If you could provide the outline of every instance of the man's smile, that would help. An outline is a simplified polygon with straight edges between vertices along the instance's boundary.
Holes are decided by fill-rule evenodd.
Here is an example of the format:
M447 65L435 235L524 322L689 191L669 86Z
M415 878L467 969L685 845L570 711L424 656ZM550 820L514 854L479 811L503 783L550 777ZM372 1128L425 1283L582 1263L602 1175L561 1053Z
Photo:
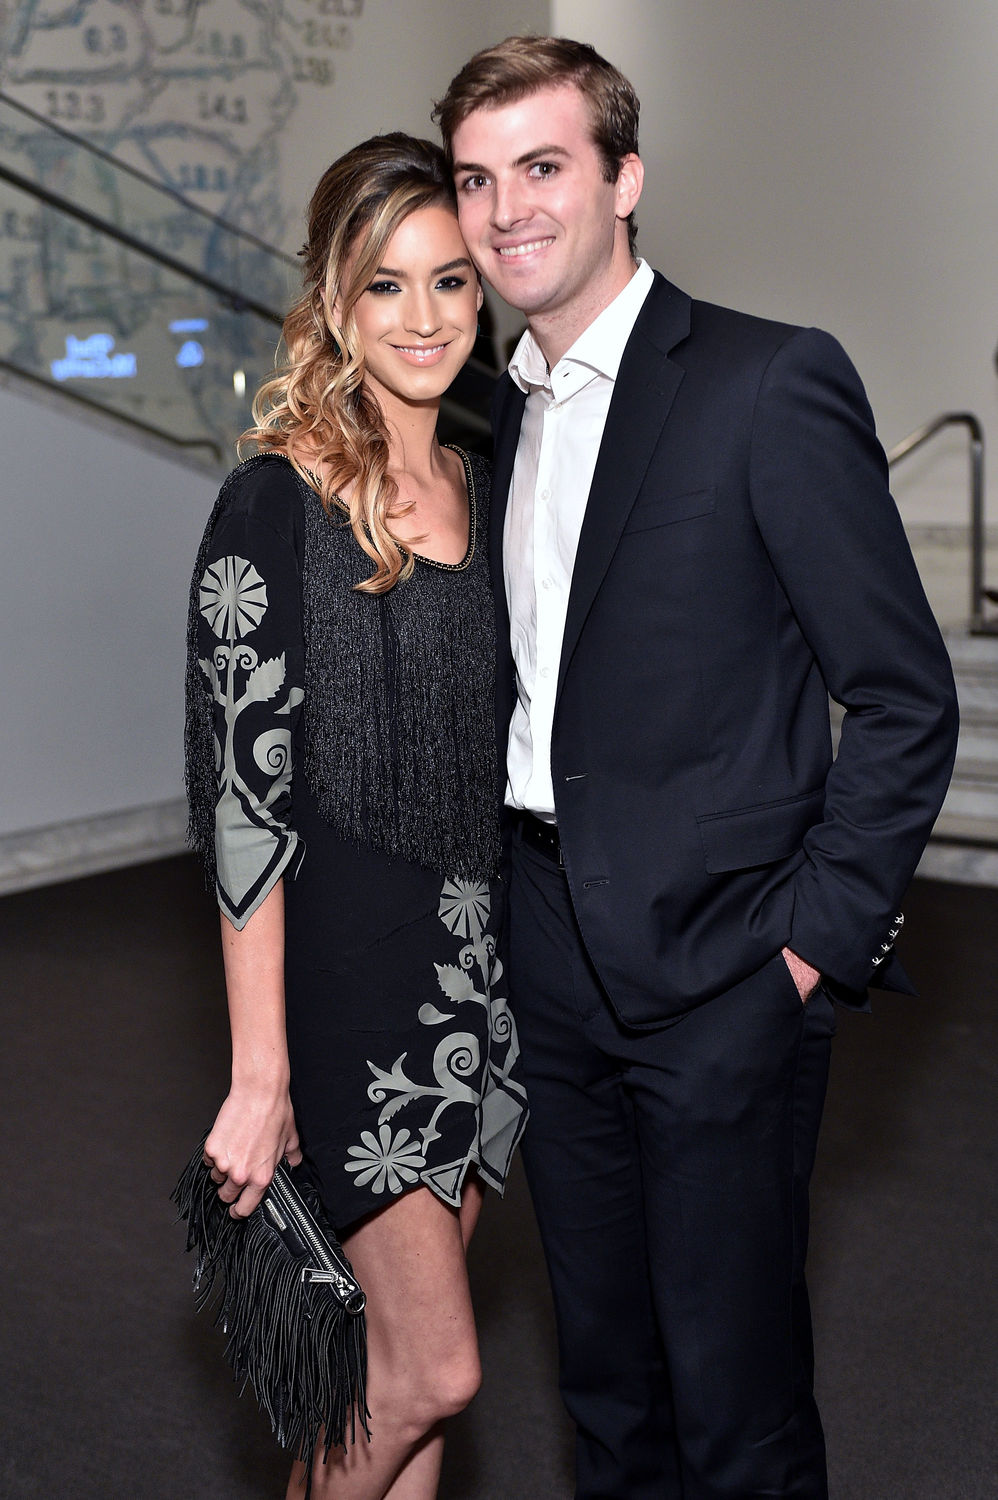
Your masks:
M499 246L495 247L500 257L508 259L526 255L545 248L554 242L554 236L549 236L544 238L521 243L516 245Z

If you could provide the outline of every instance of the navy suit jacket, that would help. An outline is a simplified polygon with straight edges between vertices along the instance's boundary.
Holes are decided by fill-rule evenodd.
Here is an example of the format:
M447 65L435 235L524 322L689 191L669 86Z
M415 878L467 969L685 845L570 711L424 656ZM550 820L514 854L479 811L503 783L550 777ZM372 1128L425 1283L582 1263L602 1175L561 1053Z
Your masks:
M697 301L657 275L622 356L575 559L560 666L551 750L556 812L572 900L588 952L621 1019L634 1026L652 1026L724 991L787 945L823 972L829 990L862 1005L868 983L910 989L895 955L873 969L944 796L956 751L957 709L951 669L888 489L886 464L862 384L839 345L825 333L769 322ZM497 718L504 747L515 693L502 565L503 521L525 397L505 375L497 392L491 550L498 619ZM846 707L839 753L833 764L827 695Z

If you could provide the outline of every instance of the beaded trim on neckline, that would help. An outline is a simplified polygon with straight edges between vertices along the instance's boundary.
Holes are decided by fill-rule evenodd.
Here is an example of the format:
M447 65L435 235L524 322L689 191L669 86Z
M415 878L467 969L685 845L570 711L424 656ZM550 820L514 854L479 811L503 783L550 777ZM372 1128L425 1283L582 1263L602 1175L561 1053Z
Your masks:
M467 453L456 445L447 443L445 446L458 454L463 464L467 489L469 514L468 531L468 545L464 558L457 563L447 563L426 556L417 552L413 552L414 559L426 565L450 572L464 571L470 566L475 554L477 538L477 504L473 473Z

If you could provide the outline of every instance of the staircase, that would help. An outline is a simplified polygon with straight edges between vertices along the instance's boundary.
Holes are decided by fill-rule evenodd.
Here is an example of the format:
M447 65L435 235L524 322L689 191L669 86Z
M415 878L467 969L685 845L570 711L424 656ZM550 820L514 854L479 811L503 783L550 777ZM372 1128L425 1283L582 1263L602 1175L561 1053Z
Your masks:
M998 637L952 634L947 639L956 678L961 715L961 725L957 759L951 786L918 872L927 877L966 883L998 885Z

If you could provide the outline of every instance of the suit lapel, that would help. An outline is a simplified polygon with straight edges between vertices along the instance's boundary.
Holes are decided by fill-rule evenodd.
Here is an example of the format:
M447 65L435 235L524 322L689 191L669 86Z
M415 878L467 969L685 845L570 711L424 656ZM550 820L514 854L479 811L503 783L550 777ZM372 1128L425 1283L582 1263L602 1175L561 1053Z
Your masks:
M520 428L526 397L507 374L501 377L494 400L493 425L495 439L490 503L489 536L490 563L494 587L502 596L502 605L505 610L505 589L503 585L503 567L502 548L505 517Z
M644 478L684 373L667 355L690 330L691 299L656 273L655 281L642 308L626 346L616 380L588 500L574 565L559 670L559 694L578 639Z
M495 443L489 514L489 560L496 621L496 706L497 738L501 779L505 785L506 742L515 696L515 683L503 562L503 539L506 510L521 421L526 397L508 376L504 374L497 388L493 412Z

